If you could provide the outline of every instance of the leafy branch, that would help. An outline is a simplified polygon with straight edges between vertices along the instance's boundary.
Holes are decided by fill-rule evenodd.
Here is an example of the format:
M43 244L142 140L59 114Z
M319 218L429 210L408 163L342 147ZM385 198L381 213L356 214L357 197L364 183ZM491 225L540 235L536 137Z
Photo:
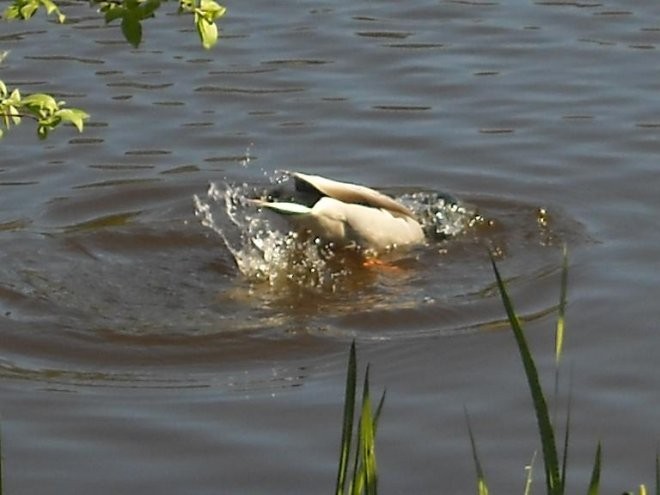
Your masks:
M63 122L70 122L82 133L84 121L90 116L82 110L74 108L63 108L65 102L56 100L50 94L38 93L22 97L19 88L9 91L4 82L0 79L0 121L7 130L13 125L18 125L25 116L38 122L37 135L42 139L46 138L49 132ZM127 41L136 48L142 42L142 21L152 18L165 0L90 0L92 4L98 5L99 11L103 14L106 24L121 19L121 31ZM226 13L226 8L211 0L179 0L179 13L191 14L203 47L209 49L218 42L219 32L216 21ZM55 14L60 23L65 23L66 17L53 0L12 0L11 4L3 12L2 17L5 21L30 19L43 7L48 15ZM7 53L0 52L0 63ZM5 132L0 124L0 139Z
M56 100L53 96L43 93L35 93L23 97L18 89L14 89L10 92L4 82L0 79L0 118L5 129L9 129L13 125L18 125L24 117L30 118L37 121L37 133L40 139L45 139L48 133L64 122L72 123L81 133L85 122L89 117L88 113L76 108L64 108L65 102ZM0 139L5 131L0 126Z
M213 0L180 0L179 5L179 13L186 12L194 14L194 22L201 40L204 48L209 49L217 42L219 33L215 21L226 13L226 8L218 4Z
M165 0L91 0L91 3L99 6L99 11L104 14L105 23L109 23L121 19L121 29L124 37L133 47L138 47L142 40L142 21L154 17L156 12ZM213 0L179 0L178 13L193 14L193 19L203 47L209 49L218 42L219 32L216 21L226 13L226 8ZM53 0L13 0L9 7L5 9L2 18L6 20L26 20L30 18L38 11L40 7L44 7L48 15L55 13L60 23L64 23L66 18L57 5Z
M57 5L51 0L14 0L10 6L8 6L2 16L6 20L10 20L19 19L26 20L32 17L38 10L42 6L46 9L47 15L55 13L60 23L64 23L66 18Z

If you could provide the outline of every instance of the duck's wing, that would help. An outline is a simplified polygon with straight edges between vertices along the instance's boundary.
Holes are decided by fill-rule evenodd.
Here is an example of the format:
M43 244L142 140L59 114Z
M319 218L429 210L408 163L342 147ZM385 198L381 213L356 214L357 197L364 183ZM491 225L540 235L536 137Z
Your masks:
M349 204L358 204L372 207L385 209L394 213L409 217L414 218L414 214L406 207L392 198L368 187L356 184L337 181L316 175L310 175L297 172L291 173L296 181L296 189L301 190L309 189L310 186L324 195Z
M302 204L290 202L271 202L264 200L256 199L252 199L251 203L258 207L261 207L269 209L283 215L290 215L294 216L301 215L307 215L311 213L312 209Z

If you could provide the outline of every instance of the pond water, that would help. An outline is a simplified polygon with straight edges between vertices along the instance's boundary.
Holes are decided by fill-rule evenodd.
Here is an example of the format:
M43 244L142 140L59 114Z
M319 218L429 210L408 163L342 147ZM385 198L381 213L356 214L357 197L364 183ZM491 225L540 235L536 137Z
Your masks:
M525 324L546 385L553 388L554 330L563 244L570 253L568 328L560 407L565 404L571 369L573 397L569 491L586 488L597 441L604 443L603 493L619 493L653 481L653 463L659 437L660 265L658 224L660 173L660 5L655 2L494 1L324 2L275 3L228 3L219 44L209 53L200 48L188 18L162 13L144 25L144 44L137 50L124 43L117 25L106 26L84 2L63 5L70 22L62 27L40 16L27 23L0 23L0 51L11 51L0 67L0 79L27 92L50 92L93 115L83 135L66 126L40 142L30 121L8 132L0 144L0 408L6 493L328 493L334 486L348 348L355 338L361 367L370 362L373 390L388 389L377 448L382 493L468 493L474 491L474 473L463 410L468 407L492 492L521 494L527 465L538 446L534 414L512 335L507 331L486 249L493 249ZM424 247L391 260L388 268L366 268L354 260L329 260L311 246L288 246L286 232L271 235L272 220L255 211L236 211L235 199L270 185L282 170L296 170L374 186L428 215L426 226L439 231ZM542 465L537 458L535 480L542 491Z

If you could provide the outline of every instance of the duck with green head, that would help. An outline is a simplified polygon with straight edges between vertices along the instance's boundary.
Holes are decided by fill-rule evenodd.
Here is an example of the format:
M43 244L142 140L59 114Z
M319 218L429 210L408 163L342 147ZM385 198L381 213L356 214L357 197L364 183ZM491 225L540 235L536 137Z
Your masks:
M253 200L256 205L287 217L298 230L306 231L326 242L332 243L338 246L352 246L379 253L396 249L418 246L425 242L425 236L421 226L411 211L405 206L389 196L362 185L337 181L316 175L310 175L297 172L291 172L294 182L294 190L290 197L274 197L282 194L271 194L265 199Z

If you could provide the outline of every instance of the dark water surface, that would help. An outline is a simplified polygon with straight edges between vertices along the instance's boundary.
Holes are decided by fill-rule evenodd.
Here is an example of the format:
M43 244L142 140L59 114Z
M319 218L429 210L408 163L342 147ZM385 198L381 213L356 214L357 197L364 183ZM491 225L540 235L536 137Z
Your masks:
M382 493L471 493L475 486L463 409L469 408L493 493L522 493L525 469L537 445L533 412L513 341L505 326L485 248L494 247L526 325L548 387L552 385L554 310L557 303L562 243L571 251L566 369L573 367L574 392L570 492L586 486L597 440L604 442L603 492L618 493L651 481L659 433L660 269L658 215L660 208L660 5L656 2L457 2L295 2L229 3L220 44L210 53L199 48L188 19L163 14L145 25L145 42L137 51L122 42L117 26L106 27L84 3L65 6L71 23L61 27L41 16L28 23L0 23L0 51L11 50L0 70L0 79L27 92L48 91L93 115L83 135L64 127L40 143L30 122L10 131L0 144L0 407L7 494L132 493L329 493L334 483L347 352L351 339L357 338L361 363L371 362L374 388L388 387L388 399L379 431L378 451ZM244 276L221 237L196 217L194 197L211 207L216 227L225 235L245 236L247 219L233 225L222 199L241 188L266 186L279 169L300 170L371 185L401 197L451 192L485 219L448 241L433 241L382 270L350 265L330 266L304 253L296 266L264 232L249 234L269 248L266 267ZM537 458L535 479L542 490L542 466ZM220 193L215 201L206 194L211 182Z

